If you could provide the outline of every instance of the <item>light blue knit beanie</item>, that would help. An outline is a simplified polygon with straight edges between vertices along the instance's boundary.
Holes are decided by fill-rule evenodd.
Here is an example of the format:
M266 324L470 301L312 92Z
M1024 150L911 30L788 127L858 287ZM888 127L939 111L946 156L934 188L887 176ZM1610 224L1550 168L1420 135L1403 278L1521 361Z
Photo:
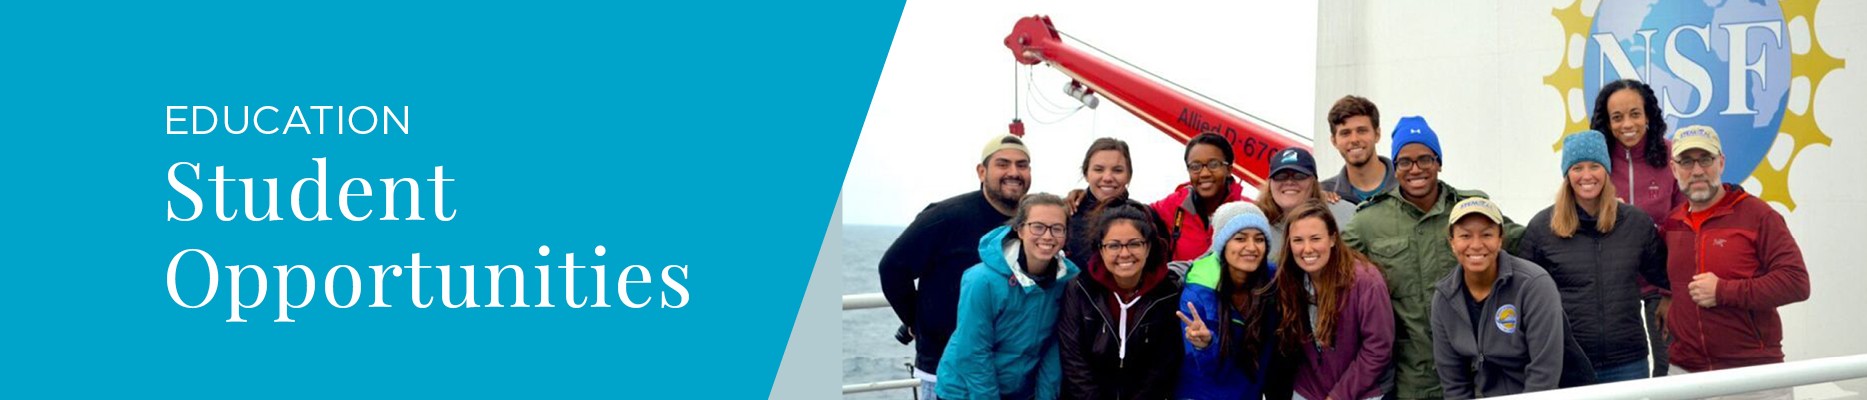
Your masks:
M1266 237L1267 247L1264 258L1268 260L1275 256L1281 245L1281 239L1271 227L1267 218L1256 204L1248 201L1236 201L1221 205L1214 213L1212 221L1219 228L1215 230L1208 253L1221 253L1227 241L1238 232L1250 228L1258 229Z

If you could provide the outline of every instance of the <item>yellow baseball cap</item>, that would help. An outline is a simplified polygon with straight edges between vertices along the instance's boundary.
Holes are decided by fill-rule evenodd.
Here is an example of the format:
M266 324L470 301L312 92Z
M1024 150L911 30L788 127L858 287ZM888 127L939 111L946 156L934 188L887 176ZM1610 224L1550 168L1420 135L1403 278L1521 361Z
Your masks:
M1701 149L1718 156L1722 156L1721 141L1717 133L1713 128L1702 125L1694 125L1679 129L1674 134L1671 155L1676 158L1685 152L1692 149Z

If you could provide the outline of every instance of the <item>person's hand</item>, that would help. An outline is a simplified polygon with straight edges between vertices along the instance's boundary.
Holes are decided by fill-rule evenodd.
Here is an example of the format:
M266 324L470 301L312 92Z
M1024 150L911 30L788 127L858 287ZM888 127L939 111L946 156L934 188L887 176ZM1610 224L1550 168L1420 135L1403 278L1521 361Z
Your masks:
M897 341L904 345L910 344L915 339L910 326L903 324L901 324L894 336Z
M1077 212L1076 207L1086 194L1086 191L1082 189L1072 189L1067 195L1065 199L1066 211L1066 215L1073 215Z
M1185 339L1197 349L1204 349L1211 344L1211 331L1207 328L1196 307L1193 303L1189 302L1187 304L1188 309L1193 315L1189 318L1186 313L1176 311L1176 314L1185 325L1184 333Z
M1332 204L1338 202L1342 200L1341 195L1333 191L1322 191L1322 194L1326 203Z
M1709 308L1717 306L1716 292L1719 279L1715 274L1709 273L1701 273L1693 277L1693 281L1688 286L1688 291L1691 298L1696 304L1704 308Z
M1666 324L1668 314L1671 301L1670 297L1660 297L1658 305L1653 316L1654 323L1659 327L1659 336L1662 342L1670 340L1670 329Z

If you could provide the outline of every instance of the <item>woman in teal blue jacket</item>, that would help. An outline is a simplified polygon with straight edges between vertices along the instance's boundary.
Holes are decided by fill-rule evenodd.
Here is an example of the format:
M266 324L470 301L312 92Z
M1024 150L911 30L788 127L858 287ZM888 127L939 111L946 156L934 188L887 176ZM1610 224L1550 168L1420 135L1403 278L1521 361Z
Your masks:
M1061 380L1058 351L1053 329L1058 317L1059 299L1070 280L1076 277L1079 268L1059 255L1067 237L1067 217L1064 201L1055 195L1040 193L1026 196L1008 226L995 229L981 238L979 249L982 262L968 269L962 277L956 327L938 367L934 394L944 399L1056 399Z

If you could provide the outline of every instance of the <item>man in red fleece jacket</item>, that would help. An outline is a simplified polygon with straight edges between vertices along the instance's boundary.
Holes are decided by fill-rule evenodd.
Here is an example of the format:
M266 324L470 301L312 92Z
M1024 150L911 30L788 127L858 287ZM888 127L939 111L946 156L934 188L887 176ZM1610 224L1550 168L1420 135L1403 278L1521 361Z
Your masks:
M1810 294L1809 277L1800 251L1782 216L1763 201L1744 192L1741 187L1720 182L1725 163L1717 133L1707 126L1690 126L1677 131L1673 147L1673 172L1689 202L1671 211L1661 226L1668 249L1668 272L1674 296L1687 296L1672 301L1668 324L1675 340L1669 348L1671 375L1783 362L1782 323L1776 308L1808 299ZM1785 397L1792 393L1780 388L1780 393L1764 394Z

